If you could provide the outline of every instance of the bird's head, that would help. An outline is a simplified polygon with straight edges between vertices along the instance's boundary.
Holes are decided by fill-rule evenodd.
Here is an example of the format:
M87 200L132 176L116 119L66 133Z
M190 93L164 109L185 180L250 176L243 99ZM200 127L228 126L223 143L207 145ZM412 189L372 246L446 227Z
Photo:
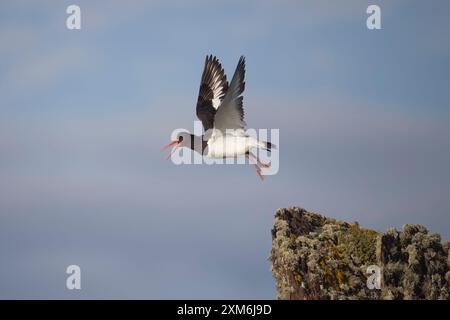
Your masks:
M161 152L174 145L174 147L166 159L167 160L171 157L175 150L181 147L190 147L191 143L191 134L184 132L180 132L177 136L175 140L170 141L167 145L162 148Z

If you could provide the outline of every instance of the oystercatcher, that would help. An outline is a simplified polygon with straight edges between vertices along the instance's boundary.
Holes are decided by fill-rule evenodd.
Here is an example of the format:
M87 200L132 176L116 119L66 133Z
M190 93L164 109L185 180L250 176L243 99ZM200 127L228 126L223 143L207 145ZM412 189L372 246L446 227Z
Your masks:
M206 57L200 87L196 109L196 113L204 128L205 134L200 137L189 133L179 133L177 138L165 146L161 151L165 150L171 146L175 145L167 158L168 160L178 147L186 147L210 158L220 158L235 157L243 155L253 164L258 175L263 179L264 175L258 165L268 169L269 165L253 154L249 149L260 148L270 151L275 146L269 142L260 141L245 133L245 127L243 103L243 92L245 88L245 57L241 56L230 84L228 84L224 70L218 59L210 55Z

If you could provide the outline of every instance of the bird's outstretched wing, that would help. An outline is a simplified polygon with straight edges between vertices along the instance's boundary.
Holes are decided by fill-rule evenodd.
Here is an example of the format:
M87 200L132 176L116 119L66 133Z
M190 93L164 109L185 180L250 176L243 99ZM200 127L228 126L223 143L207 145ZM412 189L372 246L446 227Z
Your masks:
M245 57L241 56L226 94L216 112L214 120L214 129L220 130L222 134L225 134L227 129L244 129L245 125L244 117L243 100L242 94L245 88Z
M228 89L228 83L221 64L220 64L218 59L214 56L211 55L206 57L205 64L201 80L198 99L196 109L197 116L202 123L205 131L213 128L216 111L223 99Z

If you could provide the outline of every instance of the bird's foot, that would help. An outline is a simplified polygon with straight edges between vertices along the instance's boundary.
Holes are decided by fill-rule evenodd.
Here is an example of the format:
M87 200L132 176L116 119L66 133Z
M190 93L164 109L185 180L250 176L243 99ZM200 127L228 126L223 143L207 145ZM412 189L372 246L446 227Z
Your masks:
M264 175L261 171L261 169L257 166L255 164L255 169L257 174L258 174L262 181L263 181L265 176Z
M268 168L270 168L270 166L266 163L260 159L258 157L258 162L259 162L261 166L267 169Z
M250 160L254 160L256 164L257 163L259 164L263 167L266 168L270 168L270 167L266 162L262 160L258 157L251 153L248 153L248 157Z

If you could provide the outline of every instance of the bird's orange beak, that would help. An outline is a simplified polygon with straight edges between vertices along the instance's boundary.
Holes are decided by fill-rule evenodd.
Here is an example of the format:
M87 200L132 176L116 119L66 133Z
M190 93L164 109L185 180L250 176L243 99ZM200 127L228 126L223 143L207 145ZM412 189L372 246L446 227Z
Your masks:
M162 152L171 146L176 144L176 145L171 151L167 158L164 160L168 160L179 146L179 144L177 140L173 140L162 148L161 151Z

